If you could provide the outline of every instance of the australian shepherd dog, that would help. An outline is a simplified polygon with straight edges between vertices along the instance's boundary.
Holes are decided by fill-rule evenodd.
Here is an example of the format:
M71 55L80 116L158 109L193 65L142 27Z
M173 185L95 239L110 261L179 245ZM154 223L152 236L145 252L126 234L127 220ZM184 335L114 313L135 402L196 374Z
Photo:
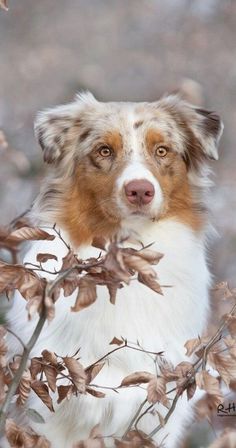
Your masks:
M134 281L118 291L115 306L109 302L106 288L98 287L98 299L90 306L76 314L70 311L76 296L60 297L56 305L56 316L50 324L45 326L31 356L40 356L42 349L51 350L61 356L71 356L80 349L80 360L85 367L111 350L110 342L115 337L122 337L152 352L164 352L165 359L174 366L186 359L184 344L188 340L202 334L207 322L211 279L206 260L206 246L210 228L207 211L207 190L210 185L208 159L218 159L217 147L223 127L218 115L187 103L176 95L166 96L155 102L100 102L90 93L78 94L74 102L44 111L37 116L35 127L36 136L42 148L45 162L50 164L49 174L43 183L31 215L33 223L51 228L56 224L67 241L82 258L96 257L99 251L90 244L96 236L109 240L117 235L129 246L138 241L145 245L153 243L153 248L165 255L156 268L160 284L171 286L163 289L164 295L160 296L145 285ZM31 398L31 406L44 416L46 423L33 427L48 438L54 448L72 448L76 441L86 439L91 429L99 423L106 447L114 446L114 440L107 436L121 437L147 395L143 387L123 388L117 394L108 389L104 398L100 399L87 394L72 397L55 406L55 413L50 413L36 396ZM118 386L124 377L136 371L156 372L159 368L147 354L133 350L120 350L109 356L105 365L96 377L96 384L111 387ZM154 437L157 446L163 441L165 448L178 448L184 427L188 425L193 413L192 399L188 402L184 393L167 423ZM8 318L13 329L24 341L28 340L36 321L28 323L24 299L17 293ZM33 263L38 252L56 253L59 261L51 260L46 264L52 270L57 267L66 250L60 238L49 241L33 242L24 260ZM140 429L148 434L157 426L158 418L154 413L145 415L140 421ZM167 411L160 403L156 406L165 415Z

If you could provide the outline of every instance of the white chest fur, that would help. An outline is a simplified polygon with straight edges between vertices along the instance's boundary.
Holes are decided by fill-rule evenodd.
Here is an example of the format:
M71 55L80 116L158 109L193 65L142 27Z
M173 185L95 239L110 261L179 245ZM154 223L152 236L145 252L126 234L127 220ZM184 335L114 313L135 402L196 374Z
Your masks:
M136 281L118 291L116 305L110 304L106 287L99 287L97 302L79 313L72 313L69 308L74 304L75 294L68 298L60 297L56 306L56 317L51 323L46 325L32 355L37 355L46 348L60 355L72 355L80 348L81 361L85 366L97 360L111 349L110 342L114 336L118 337L122 336L132 343L138 342L144 349L157 352L164 351L166 358L174 364L184 360L184 343L189 339L197 336L202 333L206 321L208 308L208 292L210 277L206 264L203 242L187 227L172 220L167 220L159 223L141 224L132 223L133 231L136 226L143 244L154 242L153 247L165 255L156 268L160 283L169 287L163 287L164 296L159 295ZM105 434L118 433L122 434L144 396L144 391L123 391L117 396L109 391L105 399L89 397L76 398L62 405L46 426L40 428L51 440L55 439L61 419L65 421L64 430L60 430L60 443L58 437L55 447L60 448L70 447L73 442L86 435L88 428L100 422ZM154 364L148 355L130 350L124 349L111 356L109 362L96 378L96 384L107 386L118 386L124 376L138 370L154 371ZM35 323L26 323L25 301L16 293L15 303L9 314L10 323L23 340L27 340ZM59 260L66 254L66 248L58 238L52 241L34 243L24 259L34 263L37 252L47 252L56 254ZM91 247L83 247L78 254L83 258L96 255L98 251ZM51 271L61 263L49 260L46 265ZM168 447L176 446L172 434ZM74 430L73 437L70 430L71 426Z

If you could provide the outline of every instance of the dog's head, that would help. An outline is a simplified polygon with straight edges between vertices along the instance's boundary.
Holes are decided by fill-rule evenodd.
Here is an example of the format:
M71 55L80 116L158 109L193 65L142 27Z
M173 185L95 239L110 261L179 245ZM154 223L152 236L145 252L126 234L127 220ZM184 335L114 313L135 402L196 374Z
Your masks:
M194 203L193 194L193 185L201 184L202 168L208 159L218 159L217 147L223 126L217 114L193 106L183 101L177 96L167 96L154 103L99 102L89 93L79 95L73 103L51 109L40 114L35 125L36 135L44 153L44 160L54 167L51 179L43 190L43 208L47 211L47 207L54 211L54 220L65 227L78 242L90 239L93 234L111 234L125 221L132 219L157 220L166 217L174 216L195 227L199 225L199 206Z

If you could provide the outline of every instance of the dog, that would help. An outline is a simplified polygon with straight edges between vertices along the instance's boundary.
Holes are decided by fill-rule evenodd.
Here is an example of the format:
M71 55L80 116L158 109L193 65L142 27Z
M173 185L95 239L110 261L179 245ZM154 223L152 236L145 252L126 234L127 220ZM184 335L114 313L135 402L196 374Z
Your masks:
M55 319L44 328L31 356L38 356L45 347L61 356L71 356L80 349L80 360L85 366L95 361L111 350L110 342L115 337L122 337L152 352L163 352L168 362L174 366L187 359L184 346L187 340L201 335L206 326L209 310L209 290L211 279L207 264L206 248L211 229L208 215L207 192L210 185L208 161L218 159L217 147L224 127L218 115L187 103L177 95L168 95L155 102L99 102L90 92L78 94L73 102L44 111L36 119L35 132L42 149L45 162L50 165L49 175L44 181L31 213L32 223L52 228L55 223L63 234L63 238L84 258L97 256L100 251L90 244L96 236L111 240L116 234L129 246L140 240L144 246L153 243L153 248L165 255L156 268L161 285L171 286L163 289L163 297L136 281L118 291L116 305L111 305L105 288L99 287L97 300L89 307L77 313L69 311L75 300L75 295L57 300ZM118 394L104 389L106 396L101 399L86 394L66 400L55 406L55 413L50 413L37 397L31 397L30 407L34 407L44 416L46 423L32 427L46 436L54 448L70 448L79 440L86 439L94 426L99 424L107 447L115 446L113 437L121 438L147 394L143 388L121 388ZM96 383L110 388L119 385L124 377L136 371L156 372L153 359L144 352L121 350L110 355L108 361L96 378ZM193 402L183 395L177 404L175 411L166 424L154 437L155 442L169 448L177 448L193 415ZM28 340L36 321L28 322L25 301L17 292L8 317L12 328L24 341ZM54 253L59 259L46 262L49 270L57 269L67 249L59 237L52 241L34 242L25 257L25 261L35 263L37 252ZM139 428L148 434L157 426L157 415L146 414L140 421ZM166 415L166 409L159 403L156 407Z

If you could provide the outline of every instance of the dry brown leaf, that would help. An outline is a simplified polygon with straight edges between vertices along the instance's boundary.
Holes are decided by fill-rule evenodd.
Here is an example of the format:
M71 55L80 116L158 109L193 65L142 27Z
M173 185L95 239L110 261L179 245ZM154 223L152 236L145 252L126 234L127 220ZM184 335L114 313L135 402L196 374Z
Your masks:
M217 405L223 402L223 398L222 394L220 390L219 380L211 375L206 371L200 371L202 372L197 372L195 376L196 383L199 388L204 390L206 391L208 395L210 395L214 397L214 401Z
M148 249L143 249L138 252L136 252L136 256L137 255L145 260L151 264L158 264L161 259L163 258L163 254L162 254L158 252L147 248Z
M22 227L12 232L7 236L6 241L17 242L19 242L29 240L53 240L55 239L55 235L50 234L44 230L38 227Z
M52 254L46 253L38 253L36 259L39 263L43 263L47 262L47 261L52 259L57 261L58 260L57 256Z
M162 428L165 426L165 419L158 410L155 410L155 412L158 416L159 420L159 422Z
M6 342L4 338L5 338L6 332L5 328L2 326L0 326L0 367L5 367L6 365L6 356L8 349Z
M54 412L54 410L52 400L49 394L49 390L47 385L41 381L37 380L35 380L31 383L31 387L32 389L46 406L48 407L50 411Z
M36 312L40 312L41 310L43 298L43 293L45 285L45 280L39 277L35 273L21 265L11 265L6 263L0 262L0 292L4 292L8 295L17 288L23 297L28 301L27 308L29 315L29 319Z
M218 353L210 352L208 355L208 361L211 366L219 372L219 374L224 382L225 382L228 387L230 382L230 381L236 378L236 363L234 359L230 356L228 354L222 353Z
M162 403L165 407L169 408L169 401L166 395L166 381L164 377L158 377L154 375L153 375L147 386L147 396L148 402L154 404L158 402Z
M7 352L8 349L4 340L3 340L1 341L0 342L0 367L6 367L6 356L5 356Z
M61 271L67 270L68 269L72 267L76 264L76 260L74 252L71 250L69 250L65 257L62 258L62 262Z
M124 261L126 266L134 271L146 276L150 276L157 279L157 275L155 271L147 261L136 254L134 255L126 255Z
M160 366L160 371L163 377L165 378L166 382L170 382L178 380L178 376L175 371L172 367L168 367Z
M230 383L229 387L231 387L229 388L236 392L236 378L235 380L231 380Z
M127 387L127 386L145 383L147 383L152 379L153 375L153 374L150 373L145 371L140 371L131 374L125 377L122 381L119 387Z
M55 367L48 365L44 365L43 370L45 374L48 384L49 388L54 392L56 391L56 387L57 371L55 368Z
M55 316L55 300L50 296L46 296L44 299L44 303L46 315L48 320L49 321L53 320L53 319Z
M0 130L0 147L4 149L8 148L9 144L8 144L6 136L2 130ZM6 5L6 0L0 0L0 7L2 7L2 8L7 10L8 9Z
M40 313L42 309L42 306L43 300L42 296L35 296L35 297L29 300L26 306L26 308L28 312L28 316L29 320L33 317L36 312Z
M108 283L107 286L109 294L110 302L113 304L115 304L117 293L118 289L122 288L123 285L121 283L117 283L117 282L115 283Z
M226 299L232 298L233 294L230 289L228 285L228 282L224 281L223 281L219 283L214 287L213 291L217 291L221 293L221 298Z
M68 297L78 288L79 282L78 272L76 271L72 271L74 272L70 272L60 285L63 290L65 298L66 297Z
M0 340L4 338L6 336L7 332L7 331L3 325L0 325Z
M134 430L130 430L126 436L126 440L124 441L115 439L115 447L118 448L157 448L156 444L152 442L152 440L148 438L147 434L146 434L139 430L140 431Z
M43 361L48 363L56 367L57 365L57 357L55 353L47 350L43 350L41 354L42 354L42 357Z
M8 292L17 288L21 294L27 301L36 295L42 295L45 283L45 281L39 277L33 272L25 267L21 265L13 265L5 263L0 261L0 292Z
M19 394L17 400L17 404L23 406L26 402L30 394L31 388L31 374L29 369L27 369L23 374L20 381L17 392Z
M36 296L43 296L44 282L44 281L33 272L27 269L23 269L22 272L21 281L18 282L17 288L23 297L28 301Z
M138 280L141 284L142 283L154 291L161 295L163 295L163 293L160 285L157 281L153 276L148 274L138 273Z
M227 336L223 338L223 340L226 346L227 347L230 354L233 359L236 359L236 339L233 338L229 335L227 335Z
M81 393L85 393L86 391L86 386L87 376L85 371L84 368L81 363L74 358L72 357L64 357L63 360L66 367L72 379L74 384L79 392Z
M13 265L1 262L0 263L0 292L11 291L9 290L18 289L26 300L31 297L31 293L33 295L39 286L42 282L37 275L28 269L23 266L19 265ZM27 292L27 288L29 288L29 292Z
M186 356L190 357L201 344L201 339L199 338L195 338L187 341L184 345L184 346L186 349Z
M223 316L227 321L227 327L232 337L236 337L236 317L235 315L225 314L227 315Z
M17 425L15 423L12 419L7 419L6 421L5 430L5 434L7 439L9 443L12 448L25 448L25 433L24 429Z
M87 376L87 384L91 383L91 382L99 373L104 366L105 364L105 362L99 362L101 363L94 364L90 366L88 366L85 370L85 372Z
M185 361L184 361L180 363L175 367L175 372L178 377L180 378L185 377L183 378L187 378L191 377L194 371L194 368L192 363Z
M116 280L117 281L121 281L127 284L128 284L132 275L127 269L126 265L124 263L125 250L117 247L114 243L111 243L108 249L108 252L105 257L103 265L104 269L108 271L112 277L113 276Z
M188 383L188 382L193 375L194 373L194 368L192 364L189 362L185 361L180 363L179 363L174 370L178 378L176 381L176 385L179 393L182 393L185 389L185 388Z
M11 289L15 289L17 285L21 278L22 272L22 270L15 269L13 266L6 263L0 261L0 293L2 293L6 291L6 289L10 290Z
M11 362L9 362L9 368L10 368L13 375L14 375L19 368L20 363L20 359L22 358L19 357L14 357L14 360Z
M91 431L87 440L81 441L74 445L73 448L105 448L105 445L102 434L101 435L100 425L96 425Z
M224 430L224 431L220 436L220 437L215 440L209 447L210 448L236 448L236 430L232 428L228 428Z
M120 339L116 337L115 336L109 344L110 345L117 345L119 346L124 344L124 340Z
M196 407L196 416L198 420L206 419L209 421L211 420L212 414L217 409L218 405L222 403L223 398L223 396L221 400L219 400L219 397L215 395L205 394L203 398L199 400L198 401L195 407Z
M8 11L9 9L7 4L7 0L0 0L0 8L5 9L3 10ZM3 135L2 131L1 132Z
M1 405L4 401L6 396L6 389L7 389L6 385L5 376L3 371L0 367L0 403Z
M83 277L82 277L79 282L79 290L75 303L73 307L71 307L71 311L77 312L87 307L92 304L96 300L97 296L96 291L96 284L95 284L93 279L87 275Z
M50 448L51 444L47 439L42 436L37 435L32 429L26 429L17 425L12 419L7 419L5 427L5 432L7 439L9 443L12 448Z
M103 398L105 397L105 393L102 392L89 387L87 387L86 390L86 392L93 396L97 397L98 398Z
M74 389L72 385L61 385L57 387L58 394L58 398L57 403L60 404L66 397L69 400L71 397L74 391Z
M187 390L187 397L189 401L194 395L196 390L196 384L195 379L194 381L190 383L187 387L186 392Z

